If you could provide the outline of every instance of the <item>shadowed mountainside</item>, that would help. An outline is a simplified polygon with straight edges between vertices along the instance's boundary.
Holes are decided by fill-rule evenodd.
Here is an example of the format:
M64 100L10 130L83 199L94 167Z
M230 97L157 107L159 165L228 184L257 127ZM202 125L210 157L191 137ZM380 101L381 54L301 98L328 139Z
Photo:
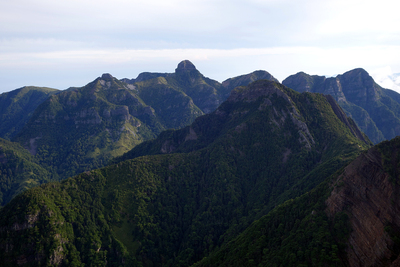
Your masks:
M7 93L0 94L0 138L10 139L21 130L31 117L35 109L51 95L60 91L50 88L28 86L17 89Z
M332 95L334 98L344 110L348 116L351 116L363 132L375 143L385 140L389 140L400 134L400 94L394 91L380 87L364 69L355 69L333 78L327 78L323 76L310 75L300 72L285 79L282 83L287 86L299 92L315 92Z
M180 130L164 132L150 145L160 149L158 145L166 142L164 155L149 155L119 162L113 165L81 174L58 183L51 183L30 190L18 196L0 211L0 259L3 266L10 266L20 263L35 265L47 263L55 265L101 265L188 266L202 259L217 248L231 241L254 222L287 200L301 195L311 190L369 146L368 139L357 137L358 131L351 119L336 115L344 112L324 95L308 93L300 94L277 83L263 80L244 87L237 87L229 97L216 111L198 118L189 126Z

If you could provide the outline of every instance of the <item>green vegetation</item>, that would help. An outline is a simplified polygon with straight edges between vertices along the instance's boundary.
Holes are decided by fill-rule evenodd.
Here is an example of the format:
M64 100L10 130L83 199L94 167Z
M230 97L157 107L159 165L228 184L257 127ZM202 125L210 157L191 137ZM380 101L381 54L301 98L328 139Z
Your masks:
M193 67L187 70L178 66L177 73L169 75L141 75L141 81L131 84L124 83L106 74L85 86L81 88L72 88L52 96L39 106L24 127L12 140L21 144L31 152L42 166L58 174L60 178L67 178L82 172L105 166L111 158L121 155L146 140L153 139L164 130L171 128L181 128L189 124L208 109L213 111L222 100L218 90L221 86L218 82L206 78ZM204 111L197 107L194 103L206 104Z
M400 134L400 98L398 93L390 90L384 89L374 82L374 81L364 69L355 69L333 78L325 78L324 76L308 75L302 72L288 77L281 83L297 91L302 92L307 91L328 94L332 95L341 106L348 116L352 117L362 131L376 144L384 140L389 140Z
M22 88L0 96L0 133L18 143L0 139L0 266L245 266L347 266L346 252L351 216L346 210L327 217L325 200L331 194L332 186L349 162L373 144L358 128L358 124L374 142L397 134L400 96L380 88L359 69L331 79L299 73L293 83L301 94L278 83L266 72L260 71L230 79L221 84L205 77L188 61L182 61L174 73L143 73L135 80L117 80L107 73L82 88L72 88L61 92L44 88ZM383 142L376 147L382 154L383 172L387 173L394 185L399 184L400 145L397 138L390 142ZM393 258L400 253L400 232L395 224L387 222L385 230L392 241ZM305 91L331 93L341 106L330 96ZM392 202L398 202L395 193Z
M271 259L272 255L283 255L287 252L296 253L290 260L332 264L337 262L343 240L349 232L332 232L331 228L340 230L346 223L345 215L330 221L323 212L323 198L327 192L325 183L312 190L370 145L356 137L352 128L336 115L338 111L322 94L300 94L279 84L267 81L259 81L237 89L216 111L196 119L190 127L164 132L156 140L139 145L141 153L160 154L162 148L169 151L163 155L150 155L128 159L129 153L113 165L79 175L61 182L47 184L18 196L0 211L0 240L0 265L11 266L22 260L28 264L49 266L60 263L70 266L126 265L131 266L189 266L218 252L236 241L244 230L252 235L251 227L265 221L274 231L258 242L255 251L246 252L246 263L256 263ZM290 244L282 245L278 233L283 233ZM286 260L279 257L273 260L282 265ZM303 226L308 226L303 236L298 236ZM311 245L308 250L303 245L311 240ZM225 261L218 256L216 262ZM269 248L259 247L269 243Z
M233 240L215 251L194 266L198 267L203 266L346 266L341 259L345 252L345 244L350 233L347 214L341 213L330 219L325 213L325 200L330 192L327 183L323 183L313 190L293 200L289 200L277 207L267 215L255 221L241 234Z
M24 87L19 89L18 89L11 92L0 94L0 138L10 139L21 130L31 117L35 109L51 95L59 92L58 90L44 87Z
M166 129L177 129L187 126L200 116L215 110L228 96L232 86L223 86L218 82L205 77L188 61L182 61L174 73L141 73L136 80L124 79L120 81L110 75L106 74L85 86L80 88L76 87L63 91L48 88L26 87L0 95L0 136L19 143L33 155L36 162L60 179L71 177L82 172L105 166L113 158L123 154L144 141L153 139ZM256 72L249 78L234 78L244 84L265 77L265 72ZM32 177L31 184L40 184L36 177ZM13 189L9 193L14 196Z
M193 102L192 98L186 94L180 86L170 85L164 77L160 77L153 79L144 81L135 84L139 95L146 103L154 108L160 122L164 126L163 129L178 129L190 124L199 116L204 114L202 110L197 107Z
M10 201L13 197L27 189L37 186L52 179L56 179L49 172L39 165L33 157L21 146L17 143L14 143L0 138L0 207L3 206Z

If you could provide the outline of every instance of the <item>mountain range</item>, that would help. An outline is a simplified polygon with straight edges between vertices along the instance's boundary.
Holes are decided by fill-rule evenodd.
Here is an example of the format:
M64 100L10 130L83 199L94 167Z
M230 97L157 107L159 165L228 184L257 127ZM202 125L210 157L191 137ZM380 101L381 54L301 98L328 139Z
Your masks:
M198 118L188 127L161 134L156 140L144 142L140 149L144 155L156 150L165 155L149 155L130 159L116 160L116 164L97 170L87 172L59 183L48 183L16 197L1 212L2 265L14 264L18 262L44 264L80 264L95 265L106 262L110 264L188 266L201 259L216 248L230 241L253 223L287 200L301 195L309 191L345 165L371 144L351 119L346 117L332 97L308 93L300 94L275 82L261 80L244 87L238 87L232 91L230 97L213 112ZM20 218L16 212L26 214Z
M171 74L145 73L139 75L137 79L120 81L108 74L103 75L84 87L58 91L51 90L46 96L41 89L41 98L23 98L13 92L3 96L12 104L8 105L3 114L5 126L9 125L18 120L19 131L10 132L0 136L4 138L12 136L11 140L21 144L45 166L63 179L81 172L106 165L111 158L122 154L145 140L154 138L165 129L180 128L189 124L197 117L216 109L220 103L227 98L227 94L238 84L247 84L252 80L266 78L275 79L266 72L261 71L233 79L223 84L204 77L190 61L182 61L178 66L175 72ZM35 110L28 113L9 112L9 110L25 110L29 107ZM23 91L35 92L37 96L38 88L24 88ZM21 115L26 117L20 120Z
M363 69L355 69L333 78L298 73L287 78L281 84L267 71L259 71L218 82L203 76L189 60L179 63L174 73L142 73L135 79L117 79L109 74L104 74L85 86L72 88L62 91L48 88L26 87L2 94L0 149L0 209L0 266L326 266L398 266L400 251L400 230L398 189L399 138L380 142L395 137L400 126L398 115L400 95L393 91L381 88Z
M400 94L394 91L380 87L366 71L362 69L355 69L335 77L325 78L324 76L310 75L300 72L285 79L282 83L287 86L297 91L301 92L306 91L311 92L315 92L332 95L339 104L343 108L347 115L351 116L363 132L365 132L368 136L375 144L384 140L389 140L400 134Z

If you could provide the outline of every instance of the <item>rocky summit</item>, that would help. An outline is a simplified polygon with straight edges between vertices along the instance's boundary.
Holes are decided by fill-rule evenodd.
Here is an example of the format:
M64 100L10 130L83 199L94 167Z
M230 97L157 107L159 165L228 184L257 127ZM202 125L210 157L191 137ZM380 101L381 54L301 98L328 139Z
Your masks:
M332 78L327 78L323 76L309 75L303 72L287 77L282 83L287 86L299 92L314 92L332 95L339 104L343 108L347 115L352 117L362 131L366 133L371 140L375 143L385 140L389 140L400 134L400 95L394 91L380 87L365 70L358 68Z
M183 60L185 61L180 62L177 67L175 71L176 72L181 72L185 71L196 70L196 68L194 64L188 60Z
M26 87L0 95L0 138L5 138L20 144L35 158L35 162L40 164L50 172L49 176L56 180L66 178L82 172L107 165L112 158L123 154L142 142L154 138L163 131L169 129L178 129L188 125L201 115L214 111L221 102L225 101L233 86L224 87L218 82L203 76L189 60L180 62L175 73L140 73L136 79L117 79L107 72L83 87L75 87L62 91L48 88ZM16 192L20 192L19 188L28 188L23 179L15 179L16 173L8 176L11 183L4 183L4 188L0 186L0 191L10 196L14 196ZM249 74L249 78L241 79L241 85L246 85L255 80L264 78L266 76ZM35 176L31 184L37 185L44 181ZM3 205L12 198L7 197Z

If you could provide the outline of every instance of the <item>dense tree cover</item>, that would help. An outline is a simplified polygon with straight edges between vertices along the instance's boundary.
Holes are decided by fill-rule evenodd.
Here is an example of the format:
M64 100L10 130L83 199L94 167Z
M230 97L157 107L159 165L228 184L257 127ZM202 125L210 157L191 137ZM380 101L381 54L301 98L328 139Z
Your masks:
M148 143L148 149L154 149L167 141L176 148L173 152L162 155L149 155L127 160L56 183L52 183L30 190L16 198L0 212L0 254L1 264L9 267L19 261L34 265L50 265L58 263L69 266L125 265L130 266L189 266L232 242L251 224L267 214L277 231L269 234L274 241L261 241L260 245L270 242L270 251L281 249L280 255L295 248L293 243L282 249L277 233L283 233L299 244L304 244L316 235L321 236L310 249L298 254L300 261L336 262L340 243L330 231L338 221L340 225L346 225L345 217L332 222L323 216L321 198L325 191L319 189L299 198L302 202L293 208L298 199L279 206L287 200L301 196L314 188L356 156L359 152L368 147L368 143L356 137L352 130L353 125L338 117L339 112L323 95L307 93L299 94L274 82L260 81L247 86L235 89L228 100L212 113L197 119L190 127L161 134L156 141ZM309 220L316 220L302 236L290 235L291 228L299 232L302 225L309 225ZM268 260L273 254L262 248ZM294 211L287 214L281 207L288 207ZM308 216L315 209L317 216L313 219ZM249 255L249 260L259 261L258 257ZM283 263L278 257L275 262Z
M16 195L29 188L40 185L42 183L47 182L57 177L52 176L49 172L39 165L37 162L20 144L11 142L0 138L0 207L3 206L7 203Z
M35 109L52 94L59 92L58 90L44 87L34 87L30 86L20 88L7 93L0 94L0 138L10 139L22 129L32 115Z
M43 165L59 174L62 179L81 172L106 165L109 159L125 152L144 140L153 138L164 128L157 119L151 107L147 105L136 95L135 91L129 88L124 84L109 75L105 75L84 87L67 90L53 96L37 108L31 119L14 139L28 148Z
M204 114L202 110L194 104L192 98L185 93L182 87L171 82L162 77L148 80L141 82L135 83L136 90L138 90L138 94L144 102L154 108L156 114L158 119L163 126L163 129L178 129L190 124L197 117Z
M325 201L330 191L325 181L321 185L309 192L297 198L285 202L277 207L265 216L256 221L237 237L212 253L194 266L198 267L203 266L347 266L345 259L346 242L351 230L348 221L347 213L339 213L333 218L328 218L325 212Z
M133 80L123 79L119 81L107 73L84 87L75 87L62 91L48 88L26 87L0 95L0 137L10 138L27 148L41 166L62 179L96 168L105 166L111 158L118 156L144 141L154 138L165 129L178 129L190 124L194 119L203 114L215 110L220 103L226 99L235 85L245 85L252 81L264 78L274 79L270 74L261 71L231 79L224 85L205 77L188 61L182 61L174 73L143 73ZM39 178L32 176L30 180L32 185L41 183ZM15 186L7 189L11 195L16 195L12 191L20 186ZM12 173L6 179L17 180Z
M5 221L12 224L12 231L0 229L1 266L14 266L18 264L29 264L33 261L39 266L52 266L61 264L65 266L83 266L85 262L90 266L101 266L107 264L118 267L124 256L124 250L119 242L113 238L110 228L104 215L104 208L101 202L101 193L104 188L104 177L95 173L83 174L74 179L70 179L62 183L49 183L39 188L35 188L15 198L2 211L0 219L3 225Z
M400 175L399 171L400 153L400 137L397 137L393 139L393 140L381 142L380 144L376 146L381 153L382 155L382 160L385 170L390 176L392 180L392 182L400 185Z
M139 75L137 82L124 79L127 83L119 81L107 73L82 88L73 88L60 92L46 101L37 108L29 121L13 140L20 143L30 151L39 161L43 166L57 173L60 177L65 178L87 170L104 166L111 158L122 154L143 141L156 137L161 131L171 128L181 128L191 123L197 117L216 108L227 96L227 92L233 88L223 88L219 82L204 77L189 61L182 61L174 74Z

